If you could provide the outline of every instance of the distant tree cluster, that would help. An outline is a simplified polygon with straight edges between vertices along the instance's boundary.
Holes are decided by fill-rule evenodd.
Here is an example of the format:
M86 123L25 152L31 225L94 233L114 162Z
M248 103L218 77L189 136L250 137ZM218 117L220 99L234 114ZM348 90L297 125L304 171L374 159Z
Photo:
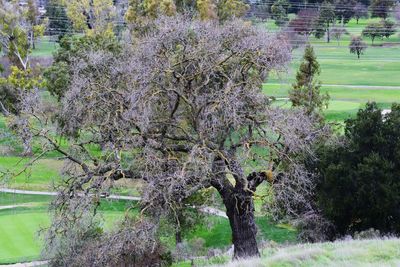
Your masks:
M271 17L275 20L275 24L279 26L282 26L286 24L289 20L288 14L290 6L290 3L286 0L276 0L271 7Z
M292 19L288 25L288 29L300 35L308 36L312 34L319 38L326 37L327 42L330 42L332 35L339 42L342 36L347 33L344 26L353 18L358 22L362 18L367 18L370 10L372 17L377 17L383 19L378 23L370 23L363 32L363 36L372 39L372 43L377 38L389 37L395 33L395 24L387 19L393 11L396 17L395 1L389 0L373 0L368 10L368 3L361 1L347 1L337 0L335 1L322 1L318 4L311 5L305 5L305 8L298 10L296 18Z
M396 8L395 9L395 17L399 24L400 24L400 4L397 4Z
M371 16L381 18L385 20L389 17L390 13L390 12L396 4L396 1L394 0L372 0L371 4L369 8L371 12Z
M382 20L378 23L372 23L368 24L364 30L362 31L362 35L371 39L372 43L373 45L376 38L384 39L382 38L388 38L396 32L395 25L396 24L388 20Z

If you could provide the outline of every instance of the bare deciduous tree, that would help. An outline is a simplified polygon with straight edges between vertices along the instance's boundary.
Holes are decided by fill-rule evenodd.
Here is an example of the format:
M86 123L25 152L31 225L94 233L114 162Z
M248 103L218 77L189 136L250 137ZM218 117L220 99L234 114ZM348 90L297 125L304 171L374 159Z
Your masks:
M353 36L351 42L349 46L350 52L350 53L358 55L357 56L359 60L360 58L360 56L364 53L368 46L367 45L362 39L360 36Z
M346 28L342 26L338 26L333 28L332 27L331 33L333 37L337 40L338 46L340 45L340 41L344 34L345 35L350 33L345 29Z
M303 110L281 110L269 106L269 99L261 90L262 85L271 70L283 70L290 59L290 47L286 40L237 20L221 25L216 22L192 21L180 15L175 18L162 18L155 20L145 35L126 44L119 56L100 52L92 52L86 60L76 59L70 86L61 100L60 109L56 115L58 119L58 132L69 138L68 149L63 148L46 125L49 120L42 119L45 114L40 107L35 112L36 123L30 125L33 136L45 139L44 148L57 151L64 155L68 164L65 171L66 181L53 205L56 212L52 227L58 233L83 214L94 210L100 192L108 189L116 179L142 179L145 184L142 190L142 212L150 215L160 216L166 213L174 215L174 203L179 203L199 190L212 187L218 191L224 203L231 227L235 258L259 256L256 239L256 229L253 198L259 185L265 181L278 184L283 170L293 169L292 176L306 187L308 176L298 167L294 154L311 152L309 146L319 135L321 131L313 120ZM94 146L102 147L102 152L100 156L90 152L89 148Z

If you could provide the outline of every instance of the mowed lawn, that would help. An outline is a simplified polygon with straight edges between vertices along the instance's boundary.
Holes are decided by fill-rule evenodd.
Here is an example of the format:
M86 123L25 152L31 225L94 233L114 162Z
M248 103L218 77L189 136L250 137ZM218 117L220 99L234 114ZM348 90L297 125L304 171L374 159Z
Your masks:
M38 230L42 227L44 227L49 224L49 218L45 212L40 212L12 213L4 214L0 210L0 263L11 263L22 262L36 259L39 257L42 243L38 237Z
M369 47L361 59L357 59L355 55L349 53L349 49L347 45L342 44L339 46L317 43L319 44L313 44L317 58L321 66L321 71L320 80L327 85L337 85L392 86L400 86L400 77L399 73L400 67L400 45L389 47ZM269 79L268 83L291 83L295 80L295 76L301 60L303 51L301 48L294 51L294 57L291 65L287 73L274 73Z
M54 52L56 51L59 46L58 43L53 40L51 40L51 37L47 36L45 36L41 38L40 37L38 41L37 39L36 46L36 50L35 48L32 52L32 56L35 57L51 57Z
M377 102L380 107L384 109L389 109L394 102L400 102L400 89L374 89L362 87L352 88L346 88L334 86L322 86L321 91L323 93L328 93L330 97L328 108L325 112L326 119L330 121L342 121L355 115L359 109L364 107L366 102ZM289 84L274 85L264 83L263 90L268 96L279 98L274 104L280 106L289 107L290 103L287 99L290 86Z
M44 227L48 226L50 221L48 211L48 205L51 200L50 196L24 195L5 193L0 193L0 264L12 263L35 260L40 258L40 252L44 241L38 236L38 231ZM186 238L189 240L200 238L204 239L204 248L225 248L231 245L231 232L228 220L220 217L210 216L205 222L194 229ZM256 221L259 229L259 240L271 240L278 243L295 243L297 236L296 230L284 225L275 225L266 217L257 217ZM116 222L123 218L127 207L133 207L133 214L137 214L136 203L128 201L114 201L104 200L101 205L99 211L103 220L102 226L105 230L109 230L114 227ZM163 238L171 248L175 247L172 233ZM4 209L5 206L16 206L13 208Z
M329 121L342 121L355 115L359 108L361 108L368 102L375 101L383 108L389 108L393 102L400 102L400 37L399 32L387 39L377 39L374 46L371 46L371 40L365 39L369 46L359 61L355 55L349 53L348 45L350 41L351 35L360 35L364 27L371 21L376 21L376 19L364 20L358 24L353 20L346 26L350 35L345 35L339 43L334 38L329 44L323 39L319 39L311 38L311 45L314 47L316 55L321 67L321 72L319 79L322 83L321 93L328 92L331 98L328 109L325 113L326 117ZM302 48L294 50L293 60L287 72L273 73L268 80L263 86L263 90L268 96L280 98L288 98L288 91L295 80L296 73L302 59L303 52ZM289 105L283 100L279 100L277 105Z
M49 225L50 219L49 215L45 210L39 211L35 211L35 209L31 209L19 210L18 208L6 211L0 211L0 264L22 262L39 259L43 243L42 236L39 236L39 231ZM114 222L122 218L124 214L123 212L116 212L108 211L101 215L105 218L104 228L107 229L112 228Z
M48 205L52 198L48 196L28 195L24 195L5 193L0 193L0 264L13 263L28 261L39 259L43 243L42 236L39 236L39 230L49 226L50 218L48 211ZM99 209L101 216L104 220L102 227L107 230L112 229L117 221L124 217L126 206L133 204L131 202L123 201L103 201Z
M0 159L0 171L8 172L10 177L6 177L5 182L9 188L10 187L20 189L39 191L46 191L50 190L52 185L60 181L60 173L63 163L62 161L55 159L42 159L37 161L31 166L27 166L31 159L30 158L16 157L10 157L2 156Z

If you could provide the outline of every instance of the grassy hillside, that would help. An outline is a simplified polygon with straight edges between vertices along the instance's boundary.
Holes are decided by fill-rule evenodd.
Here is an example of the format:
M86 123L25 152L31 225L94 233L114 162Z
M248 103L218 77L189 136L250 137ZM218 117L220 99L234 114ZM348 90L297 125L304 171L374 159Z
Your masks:
M236 262L225 265L227 267L252 266L319 266L323 267L330 266L400 266L400 239L390 239L388 240L375 240L353 241L347 241L331 243L313 244L307 244L273 250L273 252L266 250L262 258L248 261Z
M347 266L351 267L364 266L378 266L382 267L389 266L400 266L400 239L387 239L385 240L363 240L341 241L330 243L305 244L293 246L282 247L272 246L262 251L262 257L257 259L229 262L230 261L228 256L206 260L197 259L194 263L198 266L206 266L237 267L245 267L249 266L256 267L289 267L293 266L316 267L338 267ZM189 262L175 264L175 267L189 267L191 263Z

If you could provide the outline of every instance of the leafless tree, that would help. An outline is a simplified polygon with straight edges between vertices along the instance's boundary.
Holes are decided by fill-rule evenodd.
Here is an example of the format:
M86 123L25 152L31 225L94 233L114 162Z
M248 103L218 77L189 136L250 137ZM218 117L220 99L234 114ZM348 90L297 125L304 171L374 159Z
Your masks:
M44 149L57 151L66 158L65 183L54 203L55 215L52 227L57 234L72 224L75 219L90 211L95 212L99 194L119 179L142 179L145 184L142 190L142 213L151 216L174 215L174 203L180 203L197 191L208 188L215 188L222 198L231 225L235 259L259 255L256 239L256 229L253 198L259 185L265 181L278 185L280 178L290 169L293 178L308 191L308 177L294 156L300 153L311 153L310 146L323 130L302 110L287 110L274 108L269 105L269 98L261 91L262 85L271 70L284 70L290 60L290 46L285 39L237 20L220 25L216 22L192 21L180 15L175 18L162 18L155 20L144 35L126 43L122 52L117 56L101 51L89 53L87 62L76 58L70 85L56 110L57 132L68 138L68 149L64 149L53 135L51 120L45 119L46 112L36 100L34 112L38 121L29 125L33 136L42 138ZM101 157L90 152L90 147L102 147ZM276 186L280 191L288 189Z
M360 36L353 36L351 42L349 46L350 52L350 53L358 55L357 56L359 60L360 58L360 56L364 53L368 46L367 45L362 39Z
M44 256L50 259L48 263L52 266L69 266L73 267L88 266L136 266L140 267L155 266L167 266L172 260L157 238L157 229L156 225L147 220L137 221L127 218L112 231L104 234L99 226L98 221L87 216L74 223L74 227L69 228L64 234L66 238L60 239L48 237L44 252Z
M346 31L345 27L341 26L337 26L333 28L332 27L331 33L333 37L337 40L338 46L340 45L340 41L343 36L343 35L347 35L349 34L347 30Z

